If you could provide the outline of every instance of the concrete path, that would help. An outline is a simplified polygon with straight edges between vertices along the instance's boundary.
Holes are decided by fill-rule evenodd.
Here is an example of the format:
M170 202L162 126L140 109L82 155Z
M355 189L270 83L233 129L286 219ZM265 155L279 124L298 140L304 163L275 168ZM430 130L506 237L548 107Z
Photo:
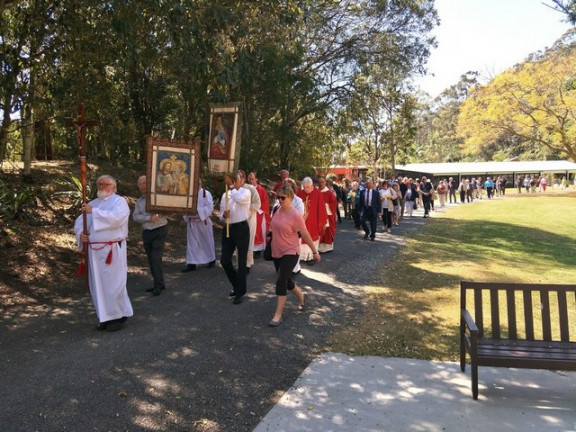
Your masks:
M289 390L256 428L254 432L408 431L452 432L473 431L535 431L542 432L563 431L576 431L576 373L484 367L479 368L480 394L478 401L474 401L471 394L469 370L464 375L456 362L436 362L401 358L357 357L331 353L324 355L310 364Z

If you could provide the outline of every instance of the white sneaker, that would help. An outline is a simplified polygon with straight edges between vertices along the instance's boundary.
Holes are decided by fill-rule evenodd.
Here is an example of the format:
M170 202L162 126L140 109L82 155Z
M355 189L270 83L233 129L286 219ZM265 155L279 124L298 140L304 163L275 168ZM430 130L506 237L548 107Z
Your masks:
M391 229L389 227L387 230L388 233L391 233Z

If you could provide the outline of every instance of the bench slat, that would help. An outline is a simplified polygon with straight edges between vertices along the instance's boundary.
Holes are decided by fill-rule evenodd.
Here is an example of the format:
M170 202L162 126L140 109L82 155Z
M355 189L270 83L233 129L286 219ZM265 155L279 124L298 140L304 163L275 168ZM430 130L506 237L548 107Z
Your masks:
M475 317L475 321L479 330L479 337L483 337L484 330L483 313L482 290L474 290L474 297Z
M490 289L490 303L492 323L491 327L492 329L492 337L497 339L501 339L500 328L499 301L498 289Z
M551 331L550 310L550 305L549 292L545 290L540 290L541 312L541 317L542 325L543 339L547 341L551 341L552 339Z
M534 324L533 313L532 296L532 292L528 290L523 290L524 304L524 311L526 327L526 339L530 340L534 340Z
M562 342L568 342L570 339L569 333L568 314L568 310L566 294L565 292L558 292L558 306L559 316L560 334Z
M507 303L508 324L509 334L509 339L517 339L518 335L517 333L516 312L516 299L514 291L506 291Z

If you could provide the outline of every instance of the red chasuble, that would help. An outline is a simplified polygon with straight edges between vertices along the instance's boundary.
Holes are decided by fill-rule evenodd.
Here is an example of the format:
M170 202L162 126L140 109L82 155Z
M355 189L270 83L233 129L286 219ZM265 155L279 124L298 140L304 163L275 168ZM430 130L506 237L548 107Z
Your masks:
M335 194L331 189L325 188L321 193L324 199L325 205L327 209L327 216L329 225L320 236L320 243L325 244L333 244L335 239L336 227L337 200Z
M303 200L304 206L304 217L307 229L313 241L319 240L321 232L322 232L327 220L327 216L325 202L321 192L315 187L312 190L309 195L302 189L298 191L297 195Z
M267 191L259 184L256 187L261 203L260 209L257 213L256 232L254 242L254 251L264 250L265 246L265 238L266 234L269 229L270 219L270 209L268 195Z

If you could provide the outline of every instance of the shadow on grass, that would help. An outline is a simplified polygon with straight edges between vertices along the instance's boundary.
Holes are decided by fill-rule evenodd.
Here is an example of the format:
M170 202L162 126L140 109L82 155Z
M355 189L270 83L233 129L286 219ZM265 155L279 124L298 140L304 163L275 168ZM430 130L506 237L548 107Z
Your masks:
M381 264L378 279L367 299L367 312L345 328L341 328L330 340L330 348L350 354L373 355L456 361L458 357L459 307L459 280L464 279L525 282L520 277L541 276L551 271L570 272L576 257L576 245L572 238L533 227L525 227L507 223L438 219L430 221L425 230L412 234L408 248L391 261L386 260ZM560 284L565 280L553 281Z

